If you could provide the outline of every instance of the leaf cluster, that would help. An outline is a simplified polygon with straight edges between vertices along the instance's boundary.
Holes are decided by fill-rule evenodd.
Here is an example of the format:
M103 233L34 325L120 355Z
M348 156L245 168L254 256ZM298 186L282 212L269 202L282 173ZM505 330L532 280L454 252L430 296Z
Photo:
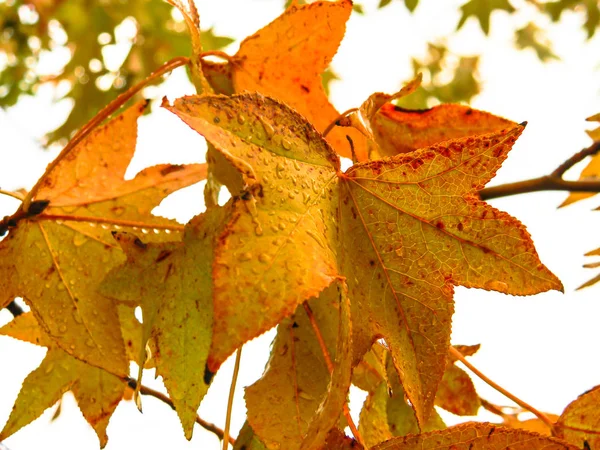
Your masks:
M539 259L528 231L518 220L481 200L478 193L493 178L525 126L463 105L443 105L427 110L410 110L392 103L414 94L420 86L419 76L394 94L374 93L359 106L341 115L328 100L321 78L342 39L353 5L349 0L301 5L293 3L280 17L242 42L236 55L219 54L224 62L208 62L200 52L202 36L193 10L179 6L192 37L190 67L199 95L184 97L162 105L207 139L207 164L152 166L126 181L125 172L136 148L137 120L148 104L140 101L100 127L85 126L49 167L13 215L1 221L7 235L0 243L0 274L5 282L0 298L2 308L21 297L31 309L0 329L1 334L49 348L41 365L26 378L0 441L27 425L68 391L72 391L87 421L94 427L102 447L107 443L106 427L116 406L131 395L141 409L143 369L153 367L162 378L186 437L191 440L199 406L222 363L251 339L277 326L268 364L261 378L246 389L247 420L233 448L338 449L487 448L567 449L595 445L598 434L597 389L583 395L554 423L531 407L556 438L527 431L521 421L479 397L468 374L454 363L459 360L473 370L465 358L479 348L450 346L454 285L527 296L552 289L562 290L561 282ZM174 191L206 179L205 211L184 225L152 214L153 208ZM481 406L495 410L505 425L471 424L446 428L435 406L459 415L475 415ZM369 393L357 428L348 413L347 397L351 383ZM220 206L217 194L225 186L232 198ZM129 361L138 363L137 380L129 376ZM340 157L352 158L353 165L343 172ZM133 312L140 307L142 323ZM349 425L353 438L342 432Z

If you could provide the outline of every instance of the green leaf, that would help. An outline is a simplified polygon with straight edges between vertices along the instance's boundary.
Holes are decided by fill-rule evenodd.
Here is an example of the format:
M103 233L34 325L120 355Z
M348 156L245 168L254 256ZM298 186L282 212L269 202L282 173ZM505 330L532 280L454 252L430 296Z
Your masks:
M496 10L505 11L512 14L515 10L508 0L470 0L461 6L462 15L457 26L457 30L461 28L469 17L474 16L479 22L481 28L486 35L489 34L490 28L490 15Z

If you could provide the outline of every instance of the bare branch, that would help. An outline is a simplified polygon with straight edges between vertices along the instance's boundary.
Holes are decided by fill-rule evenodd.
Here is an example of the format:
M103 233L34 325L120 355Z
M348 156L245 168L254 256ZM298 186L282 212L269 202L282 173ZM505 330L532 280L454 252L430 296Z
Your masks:
M175 407L171 399L166 395L160 392L145 386L141 384L139 391L142 395L151 396L160 400L175 410ZM195 421L206 430L213 433L222 441L224 437L224 432L220 428L213 424L204 420L197 415ZM137 385L136 380L132 378L127 378L127 383L130 388L135 389ZM229 436L228 440L233 446L235 443L235 439Z
M574 181L564 180L562 177L570 168L587 157L597 154L600 150L600 142L595 142L593 145L580 151L571 157L559 166L549 175L522 181L495 186L483 189L479 193L480 199L485 200L509 196L526 193L542 191L558 191L579 192L600 193L600 181Z

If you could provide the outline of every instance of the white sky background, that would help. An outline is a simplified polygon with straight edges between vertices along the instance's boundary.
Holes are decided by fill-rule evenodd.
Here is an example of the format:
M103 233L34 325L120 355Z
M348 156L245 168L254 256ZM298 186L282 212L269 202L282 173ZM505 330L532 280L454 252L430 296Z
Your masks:
M553 292L530 297L514 297L480 290L456 288L452 343L459 344L482 343L481 351L470 360L493 380L542 411L559 414L570 401L600 382L599 286L577 292L573 290L596 273L582 268L584 253L600 246L600 237L595 232L600 224L600 214L590 211L600 204L599 197L557 211L565 193L536 193L491 201L493 205L516 216L528 227L543 262L565 283L565 294ZM459 34L448 42L450 49L459 54L482 53L480 72L484 91L473 101L473 106L519 122L527 120L529 124L491 185L545 175L574 153L591 143L583 131L592 127L583 119L600 111L600 36L586 42L579 15L564 13L561 24L537 23L548 30L561 61L541 65L533 51L517 52L512 45L514 28L527 24L532 12L523 0L512 1L519 10L515 17L496 12L492 17L492 35L485 40L477 22L471 18ZM383 10L376 10L377 0L363 0L366 16L351 15L345 39L332 66L342 79L332 85L332 102L341 110L356 106L374 91L394 92L411 75L410 56L424 56L427 42L451 33L457 22L461 0L422 0L414 16L397 0ZM7 112L0 111L1 154L0 185L3 189L31 188L54 154L41 151L37 140L59 119L64 106L50 107L50 95L26 100ZM216 449L220 447L213 435L196 426L193 441L186 442L175 413L157 399L143 398L144 414L139 413L132 402L122 402L108 426L108 450L131 448ZM141 119L138 151L129 172L135 173L143 167L162 162L183 163L203 160L202 139L164 109ZM13 450L98 448L97 439L68 393L59 419L49 424L54 408L4 443ZM197 2L204 28L214 25L217 33L241 39L257 30L281 13L283 0L203 0ZM0 425L6 421L23 379L39 364L46 350L6 338L0 338ZM244 420L243 388L261 376L274 330L244 346L241 373L236 393L232 427L234 437ZM223 427L233 363L231 358L221 369L200 408L200 416ZM201 186L174 195L160 207L161 214L175 216L184 222L202 210ZM194 92L178 70L166 84L164 93L171 98ZM499 404L511 404L504 397L473 377L479 392L486 399ZM18 202L0 196L0 216L12 214ZM144 385L161 388L150 372L144 377ZM12 316L5 310L0 313L0 325L8 322ZM448 425L460 420L444 413ZM353 404L365 397L354 392ZM483 414L481 418L493 421L494 416ZM235 53L239 40L227 52ZM197 211L189 211L189 205L197 205Z

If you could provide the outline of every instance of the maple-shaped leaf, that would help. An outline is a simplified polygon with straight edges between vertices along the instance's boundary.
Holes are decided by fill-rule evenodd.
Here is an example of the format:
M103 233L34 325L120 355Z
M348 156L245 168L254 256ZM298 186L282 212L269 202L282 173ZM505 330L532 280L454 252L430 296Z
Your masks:
M562 438L580 448L595 449L600 447L600 386L597 386L581 395L575 400L567 406L556 423L555 430L557 436Z
M454 104L446 104L423 110L409 110L387 103L379 111L371 123L373 134L382 156L393 156L398 154L411 152L417 149L427 147L443 141L493 132L517 125L515 123L483 111L476 110L466 106Z
M481 28L486 35L489 34L490 28L490 17L494 10L499 10L506 11L509 13L513 13L515 9L508 0L470 0L461 6L462 15L457 26L459 30L471 16L475 17L479 22Z
M336 425L350 385L351 357L349 304L346 297L338 283L334 283L317 298L309 302L315 320L334 366L333 374L330 373L317 336L310 319L302 306L290 317L280 323L265 374L255 383L246 389L247 420L257 436L267 447L291 449L298 448L310 449L322 447L330 430Z
M542 9L548 13L553 21L555 22L559 21L562 14L565 10L578 10L585 9L586 15L586 20L583 26L586 30L588 35L588 39L593 37L600 23L600 7L596 0L584 0L580 1L576 0L559 0L541 4Z
M0 244L0 271L5 287L0 302L2 306L17 296L24 297L40 324L60 348L74 357L119 376L128 375L128 369L115 303L96 292L98 285L111 268L124 261L124 254L111 236L111 228L136 229L153 240L177 240L181 226L174 221L154 216L150 213L169 193L204 179L206 170L205 165L174 166L162 165L147 168L131 180L125 180L124 175L135 150L137 134L137 120L146 103L136 105L89 135L68 153L59 155L40 180L31 205L32 209L26 213L19 209L15 215L15 226ZM46 208L33 212L40 204Z
M6 424L0 435L0 442L37 418L47 409L59 401L65 392L72 391L83 415L94 429L100 441L101 448L105 446L108 440L106 430L110 417L123 397L126 385L123 380L103 370L87 364L74 358L58 347L54 341L41 329L32 313L28 312L17 317L0 329L0 335L8 336L38 345L48 347L48 352L38 368L27 376Z
M213 374L205 371L206 362L211 341L213 313L212 296L213 283L211 275L215 238L222 230L228 208L210 208L207 213L197 216L186 225L183 242L145 243L131 233L115 233L115 237L127 255L127 262L108 274L101 287L101 293L123 301L140 302L143 315L143 332L139 343L140 352L134 358L142 366L146 355L144 351L147 341L152 340L153 359L158 375L162 376L166 387L181 421L186 437L191 439L198 407L208 388Z
M578 448L560 440L525 431L501 427L486 423L471 423L452 427L445 430L394 438L373 448L372 450L428 450L441 449L464 450L566 450L574 450Z
M596 181L600 180L600 154L593 155L587 166L582 171L578 180L585 181ZM576 202L596 195L595 193L575 192L571 192L559 207L563 207ZM600 141L600 125L598 127L592 130L588 130L586 131L597 146ZM600 123L600 113L599 113L586 119L587 121Z
M412 153L355 165L342 174L337 156L306 119L282 103L253 93L228 97L183 97L168 108L201 134L243 174L249 186L238 210L239 218L223 241L223 250L215 259L215 331L209 363L217 367L240 344L278 323L279 319L291 314L299 303L318 294L338 276L346 276L352 307L354 362L358 363L377 338L385 338L407 394L420 423L425 423L433 407L435 394L445 368L450 334L453 284L524 295L562 288L560 281L539 261L529 234L519 221L479 200L477 194L494 175L524 127L518 125L492 133L446 141Z
M525 26L515 31L515 41L517 48L524 49L530 48L535 51L539 59L543 62L555 59L561 59L551 50L551 43L543 34L543 30L532 22L530 22Z
M222 75L226 73L231 77L233 90L239 93L246 91L256 91L282 101L307 118L321 133L340 115L328 99L322 83L321 76L326 70L336 52L345 32L345 24L352 11L352 2L348 0L317 1L307 5L292 4L282 15L266 26L241 42L239 50L232 58L227 68L216 69L214 65L209 67L210 71L207 76L220 93L229 93L222 87L229 86ZM351 157L351 148L346 135L352 140L355 152L360 160L366 160L366 141L357 130L335 128L327 135L327 140L341 156Z

